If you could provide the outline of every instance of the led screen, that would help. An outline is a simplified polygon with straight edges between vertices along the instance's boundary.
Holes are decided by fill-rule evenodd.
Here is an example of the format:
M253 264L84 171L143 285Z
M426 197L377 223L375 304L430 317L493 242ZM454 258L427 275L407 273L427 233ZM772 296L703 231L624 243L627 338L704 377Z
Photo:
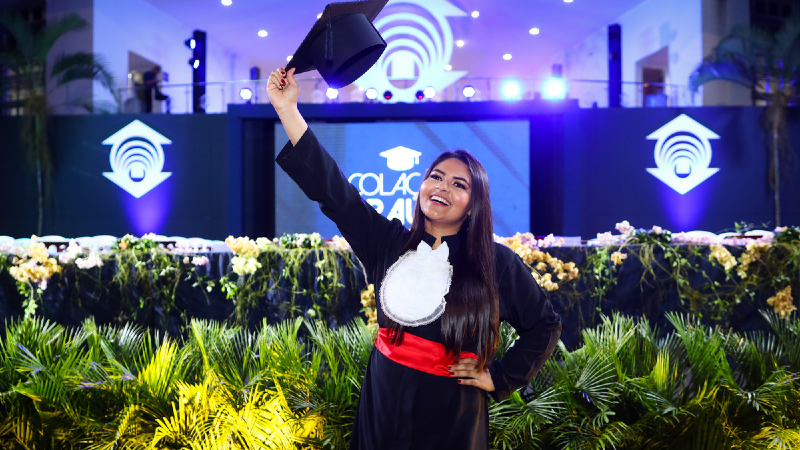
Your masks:
M430 163L444 150L465 149L473 153L485 167L490 180L495 233L504 236L529 230L529 126L527 121L479 121L470 122L322 123L311 123L310 127L323 145L339 164L342 171L361 192L362 197L386 217L399 219L408 227L421 178ZM320 232L325 239L340 233L332 222L320 212L317 204L308 200L302 192L282 170L276 168L276 234ZM277 123L275 132L276 140L276 155L289 140L281 125Z

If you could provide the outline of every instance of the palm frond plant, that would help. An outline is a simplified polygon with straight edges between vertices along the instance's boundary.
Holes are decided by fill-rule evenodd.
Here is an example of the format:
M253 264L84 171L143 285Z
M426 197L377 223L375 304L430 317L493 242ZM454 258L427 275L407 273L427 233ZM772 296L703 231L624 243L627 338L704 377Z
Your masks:
M797 105L800 98L800 17L800 12L786 19L783 25L777 32L773 33L754 27L739 26L734 28L703 61L690 76L689 87L694 93L705 83L722 80L750 88L752 100L767 100L767 106L762 117L761 124L768 137L768 144L770 152L770 164L768 180L774 192L775 226L780 226L780 185L781 163L790 157L790 145L786 127L789 105Z
M63 105L48 105L48 94L75 81L84 80L96 82L114 95L114 79L102 56L93 53L79 52L58 55L50 68L47 64L48 57L57 41L66 34L84 29L89 25L76 14L70 14L35 31L19 16L0 15L0 26L6 30L11 39L10 45L0 50L0 66L8 72L4 78L8 88L24 94L22 109L23 121L20 139L27 150L29 159L35 169L38 192L38 213L37 234L42 235L45 198L49 182L53 159L48 137L48 117L52 106L75 106L90 112L100 112L109 110L88 97L67 98ZM117 106L113 105L113 110L118 110Z

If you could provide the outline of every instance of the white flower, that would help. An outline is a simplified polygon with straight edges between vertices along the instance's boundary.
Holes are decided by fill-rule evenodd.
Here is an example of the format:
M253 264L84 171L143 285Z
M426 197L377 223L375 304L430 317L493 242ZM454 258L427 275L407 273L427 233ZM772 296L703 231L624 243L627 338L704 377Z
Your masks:
M0 245L0 253L10 253L11 249L11 244L2 244L4 245Z
M90 269L96 267L100 267L104 264L98 253L92 252L85 258L79 258L75 260L76 265L81 269Z
M621 222L616 224L615 227L620 233L625 234L631 234L636 231L635 230L629 223L627 220L625 220Z
M662 234L663 230L661 227L654 225L651 231L656 234Z
M257 270L261 268L261 264L257 261L255 257L247 257L237 256L232 258L233 271L239 275L251 274L256 272Z
M203 266L209 263L209 259L205 256L196 256L191 261L193 265L198 266Z
M598 233L597 238L599 245L604 246L614 245L618 243L618 237L613 236L609 231L604 233Z
M145 234L141 239L155 240L156 236L154 233L147 233L149 234Z
M182 261L183 261L184 264L188 264L190 263L190 259L189 256L185 256Z
M256 238L256 244L260 251L264 252L273 247L273 241L267 238L260 237L262 238Z
M71 239L67 248L59 255L58 259L61 264L66 264L77 258L78 255L82 253L82 249L77 243L74 239Z

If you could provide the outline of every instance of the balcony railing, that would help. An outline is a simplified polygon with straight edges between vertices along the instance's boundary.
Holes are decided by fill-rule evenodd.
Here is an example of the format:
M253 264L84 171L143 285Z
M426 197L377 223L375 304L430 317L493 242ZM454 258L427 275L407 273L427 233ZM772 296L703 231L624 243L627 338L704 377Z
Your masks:
M629 108L695 106L694 96L685 86L659 83L621 82L620 106ZM226 113L228 104L269 104L266 88L268 79L201 83L205 88L204 104L206 113ZM425 98L419 102L442 102L493 101L506 100L505 84L510 80L478 77L465 77L430 98ZM330 103L383 102L383 92L378 92L377 99L371 100L367 97L367 90L352 85L339 90L336 98L328 98L327 85L321 78L297 78L301 86L299 103ZM580 107L587 108L597 107L601 108L608 107L609 82L598 80L566 80L566 98L577 99ZM152 102L152 112L180 114L193 112L193 84L161 84L160 91L170 100ZM122 112L133 113L146 112L145 89L138 86L118 90ZM513 99L532 100L540 98L546 80L536 79L516 79L518 94ZM474 89L474 95L469 99L464 94L464 89L467 85ZM412 81L398 85L398 90L408 88Z

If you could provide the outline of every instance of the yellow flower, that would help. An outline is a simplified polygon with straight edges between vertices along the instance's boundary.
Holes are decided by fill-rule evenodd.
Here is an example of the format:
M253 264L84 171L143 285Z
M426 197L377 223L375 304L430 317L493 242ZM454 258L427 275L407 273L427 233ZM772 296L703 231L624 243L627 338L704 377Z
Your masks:
M224 240L225 242L234 254L246 257L257 257L261 252L257 244L248 237L233 238L233 236L230 236Z
M616 251L611 255L611 259L614 263L616 265L621 265L628 255L620 251Z
M781 315L781 317L785 318L789 315L798 308L793 304L793 299L791 293L791 286L787 286L778 292L775 296L771 297L766 302L773 307L775 312Z
M725 268L726 272L731 271L737 264L736 258L721 244L713 244L710 246L711 252L710 250L709 258L711 261L716 260ZM746 253L741 256L745 257ZM747 258L749 259L749 255Z

